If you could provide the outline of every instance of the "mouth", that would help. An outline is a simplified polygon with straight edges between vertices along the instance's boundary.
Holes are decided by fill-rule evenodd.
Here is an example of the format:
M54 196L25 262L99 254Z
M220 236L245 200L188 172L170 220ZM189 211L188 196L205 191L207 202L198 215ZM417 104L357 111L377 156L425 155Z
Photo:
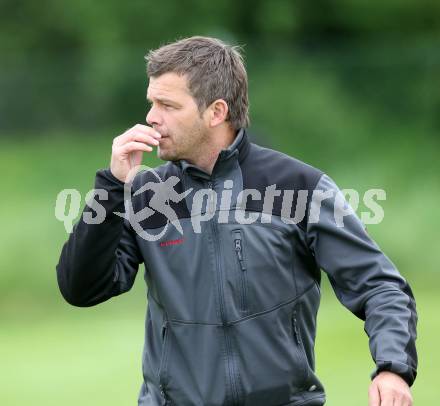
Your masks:
M163 132L156 127L153 126L153 129L162 136L161 137L159 140L163 138L167 138L169 136Z

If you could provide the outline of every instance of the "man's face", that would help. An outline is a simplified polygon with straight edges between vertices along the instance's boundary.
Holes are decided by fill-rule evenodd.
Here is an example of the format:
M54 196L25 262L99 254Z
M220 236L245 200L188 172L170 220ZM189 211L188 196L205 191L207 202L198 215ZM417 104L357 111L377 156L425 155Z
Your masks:
M200 114L196 103L187 86L187 80L185 76L180 76L174 73L166 73L158 77L150 77L147 93L147 99L151 102L151 107L146 118L147 123L162 135L157 151L158 157L164 160L172 160L185 159L189 160L198 153L200 149L207 141L208 128Z

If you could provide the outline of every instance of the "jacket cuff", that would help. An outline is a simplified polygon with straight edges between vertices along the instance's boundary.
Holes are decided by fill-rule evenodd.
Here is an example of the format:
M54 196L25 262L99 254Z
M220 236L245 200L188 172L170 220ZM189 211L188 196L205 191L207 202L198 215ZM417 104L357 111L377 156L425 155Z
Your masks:
M406 364L398 362L392 361L376 361L376 369L372 372L370 376L372 381L381 371L387 371L392 372L398 375L404 379L409 386L412 386L415 380L417 373L417 371Z
M101 169L97 171L97 175L103 177L109 182L112 184L122 186L124 186L125 183L120 180L114 176L109 167L104 169Z
M105 190L108 194L108 199L99 199L99 204L104 207L108 216L113 216L115 212L122 213L125 211L124 204L124 183L115 177L111 172L109 168L104 169L99 169L96 173L94 189L97 190ZM93 209L93 205L96 203L92 200L88 206Z

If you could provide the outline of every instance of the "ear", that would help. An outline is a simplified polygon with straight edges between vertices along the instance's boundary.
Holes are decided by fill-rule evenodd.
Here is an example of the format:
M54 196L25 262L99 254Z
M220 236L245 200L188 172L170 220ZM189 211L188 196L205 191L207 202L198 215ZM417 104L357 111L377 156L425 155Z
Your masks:
M217 99L209 106L207 110L208 116L208 123L209 127L216 127L225 122L228 116L228 111L229 111L227 103L222 99Z

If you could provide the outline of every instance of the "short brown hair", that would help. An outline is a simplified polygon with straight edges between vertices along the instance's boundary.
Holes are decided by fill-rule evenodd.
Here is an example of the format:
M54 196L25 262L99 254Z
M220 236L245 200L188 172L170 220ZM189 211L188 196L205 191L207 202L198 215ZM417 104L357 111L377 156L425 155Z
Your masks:
M222 99L227 103L229 111L227 119L235 129L249 126L248 80L242 56L239 51L240 47L228 45L216 38L197 36L193 36L163 46L155 50L150 50L145 57L147 64L147 76L152 77L157 77L165 73L172 72L182 75L186 75L188 80L188 87L198 106L200 112L204 111L209 105L217 99Z

